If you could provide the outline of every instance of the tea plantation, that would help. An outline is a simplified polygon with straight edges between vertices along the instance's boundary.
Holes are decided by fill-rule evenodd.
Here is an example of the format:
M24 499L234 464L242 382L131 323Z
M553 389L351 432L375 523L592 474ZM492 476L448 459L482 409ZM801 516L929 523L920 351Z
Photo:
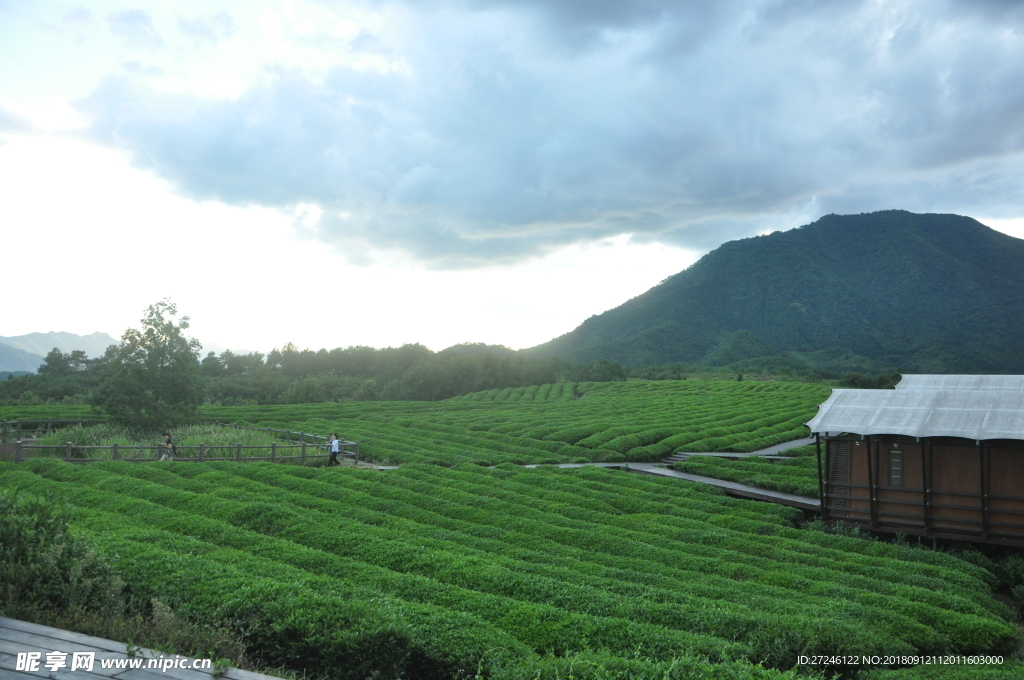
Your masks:
M789 459L780 461L771 461L757 456L733 460L728 460L710 457L695 456L675 464L674 469L681 471L740 483L761 488L775 490L815 498L819 496L817 459L815 455L815 445L787 450L782 454Z
M361 441L363 457L394 464L414 462L498 464L504 462L523 464L579 462L658 461L677 451L752 451L807 435L803 423L815 415L818 405L828 397L830 389L820 384L686 380L677 381L558 384L477 393L441 402L369 402L239 407L204 407L203 414L211 420L320 433L337 432L343 437Z
M74 506L75 526L114 561L137 597L157 597L195 618L225 622L244 631L253 654L269 664L346 677L448 678L482 673L496 677L532 677L570 657L603 668L639 663L636 677L692 677L665 673L668 668L702 668L703 677L741 678L780 677L770 669L793 669L800 655L1012 654L1020 636L1010 610L990 597L984 570L944 554L794 528L799 512L778 506L728 498L707 487L595 468L571 470L414 465L383 472L348 468L316 469L274 464L97 462L84 467L46 459L0 466L0 488L19 489Z
M500 680L693 678L742 680L867 673L872 680L1024 677L1024 668L1012 658L1021 643L1015 612L992 597L990 572L945 553L801 529L802 513L791 508L726 497L712 487L598 468L522 468L537 463L658 460L676 451L750 451L800 437L829 388L809 383L679 381L561 384L477 393L442 402L376 402L203 408L206 420L341 436L360 441L362 458L402 466L388 471L267 464L102 461L77 466L50 459L0 464L0 489L19 490L71 506L75 529L115 564L136 599L158 598L188 618L238 630L252 657L267 666L289 668L313 678L493 678ZM809 448L789 462L725 461L697 457L683 464L703 473L813 495ZM798 664L800 657L952 655L1003 655L1008 662L998 666L929 665L895 670ZM211 443L211 437L266 438L270 434L203 427L175 435ZM6 410L4 417L60 417L59 407ZM76 434L103 442L122 436L102 426ZM56 442L78 430L54 434Z

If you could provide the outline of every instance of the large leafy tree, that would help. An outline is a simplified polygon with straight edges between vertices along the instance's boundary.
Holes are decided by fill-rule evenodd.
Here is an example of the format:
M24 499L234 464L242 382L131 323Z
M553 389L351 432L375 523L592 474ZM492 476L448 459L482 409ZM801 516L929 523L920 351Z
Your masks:
M185 423L194 419L202 399L199 356L201 346L197 340L188 338L183 333L189 326L189 317L183 316L176 324L177 306L166 299L150 306L142 320L142 329L127 329L107 362L101 382L94 394L93 403L107 412L112 419L133 428L152 430Z

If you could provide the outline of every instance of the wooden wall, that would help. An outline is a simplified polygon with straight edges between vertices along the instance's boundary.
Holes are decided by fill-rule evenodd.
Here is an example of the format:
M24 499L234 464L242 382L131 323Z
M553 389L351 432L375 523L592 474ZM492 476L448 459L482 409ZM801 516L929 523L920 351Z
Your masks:
M953 438L914 438L892 435L846 436L825 439L823 518L876 530L997 542L1024 541L1024 440L990 440L979 442ZM902 480L890 474L894 460L901 460Z

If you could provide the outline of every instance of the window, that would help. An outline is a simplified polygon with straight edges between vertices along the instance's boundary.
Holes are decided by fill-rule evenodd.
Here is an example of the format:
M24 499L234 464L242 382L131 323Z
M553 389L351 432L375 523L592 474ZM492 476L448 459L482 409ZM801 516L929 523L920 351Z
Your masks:
M889 482L890 486L903 486L903 464L902 451L894 450L889 452Z

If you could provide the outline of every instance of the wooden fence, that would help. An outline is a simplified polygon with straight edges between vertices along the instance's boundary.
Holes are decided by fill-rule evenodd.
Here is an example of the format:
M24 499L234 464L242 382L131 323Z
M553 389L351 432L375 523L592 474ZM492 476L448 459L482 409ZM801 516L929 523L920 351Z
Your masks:
M271 433L292 443L278 443L250 445L237 444L214 446L208 446L202 443L190 446L176 444L174 460L198 462L223 460L239 462L268 461L274 462L297 461L304 465L311 460L330 458L328 437L320 435L296 431L249 427L225 423L214 423L219 426ZM162 445L124 446L116 443L108 446L80 446L70 442L47 445L23 442L19 437L8 449L13 445L13 457L15 464L34 457L61 458L68 462L86 463L101 460L123 460L137 462L159 461L166 450ZM359 442L341 440L339 456L351 456L359 464ZM75 423L80 421L51 421L54 425L60 422ZM258 451L265 455L253 455Z
M10 421L0 421L0 444L21 440L26 436L37 436L44 433L49 433L61 428L71 426L79 426L104 422L102 419L51 419L21 419Z

